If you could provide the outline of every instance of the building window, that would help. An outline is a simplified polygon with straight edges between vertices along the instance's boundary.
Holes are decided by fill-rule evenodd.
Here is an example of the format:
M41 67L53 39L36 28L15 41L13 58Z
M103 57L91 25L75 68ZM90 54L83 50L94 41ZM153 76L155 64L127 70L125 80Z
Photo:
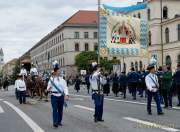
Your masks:
M64 38L64 34L62 32L62 41Z
M139 68L141 72L143 69L143 64L141 60L139 63Z
M87 43L85 43L85 51L89 51L89 44Z
M64 45L62 45L62 53L64 53Z
M135 63L131 62L131 68L134 68L134 64Z
M77 39L79 39L79 32L75 32L74 34L74 38Z
M98 33L96 32L94 32L94 39L97 39L98 37Z
M172 63L171 58L168 54L168 56L166 56L166 65L171 65Z
M109 59L107 57L103 57L105 58L103 59L107 61Z
M178 56L178 61L177 61L179 65L180 63L180 53Z
M152 35L150 30L148 33L148 39L149 45L150 47L152 43L151 39L152 41Z
M180 24L178 24L178 41L180 41Z
M84 32L84 38L87 39L89 38L89 33L88 32Z
M169 28L167 28L166 27L165 32L166 43L169 43Z
M77 43L75 43L75 51L79 51L79 44Z
M135 70L138 71L138 62L136 60L135 65Z
M168 17L168 9L165 5L165 7L163 7L163 19L167 19Z
M63 66L65 66L65 59L63 57Z
M151 18L151 10L149 8L147 11L148 20L152 19Z
M113 60L117 60L117 57L113 57Z
M94 51L98 51L98 44L96 42L94 45Z
M138 18L140 19L141 18L141 14L139 12L138 14Z

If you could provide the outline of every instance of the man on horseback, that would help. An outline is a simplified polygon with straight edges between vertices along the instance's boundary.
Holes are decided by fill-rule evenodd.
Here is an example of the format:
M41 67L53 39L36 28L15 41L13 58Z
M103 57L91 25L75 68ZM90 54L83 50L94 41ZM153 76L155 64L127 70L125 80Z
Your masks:
M36 77L38 77L38 71L34 64L32 64L32 66L30 70L30 73L32 81L32 86L35 91L36 83Z
M23 76L23 81L27 76L27 69L26 71L25 67L23 63L21 66L20 74Z

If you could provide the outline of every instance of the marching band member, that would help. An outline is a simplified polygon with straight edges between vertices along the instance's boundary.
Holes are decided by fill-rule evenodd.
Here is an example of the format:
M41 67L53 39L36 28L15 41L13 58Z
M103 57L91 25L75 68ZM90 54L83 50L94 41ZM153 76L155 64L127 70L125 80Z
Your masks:
M100 68L98 68L98 66L96 62L93 62L92 65L92 73L90 77L90 83L92 90L92 98L94 101L95 107L94 122L99 122L97 121L103 122L104 120L102 119L103 113L103 109L104 97L103 93L102 95L99 90L100 90Z
M162 109L160 103L159 91L159 87L158 78L155 71L155 63L153 62L155 62L152 58L151 61L148 67L149 72L150 72L145 78L145 80L147 88L147 111L149 115L152 115L151 107L152 97L153 97L156 103L157 107L157 111L158 115L163 115L164 113L163 114Z
M59 76L60 74L59 65L56 60L53 64L54 70L52 76L50 78L49 83L48 81L47 91L50 91L51 95L51 102L53 113L52 111L53 119L53 127L56 128L59 126L62 126L62 122L63 110L64 100L68 100L69 98L69 96L67 84L65 80L61 77Z
M23 76L20 74L18 74L18 77L16 81L15 82L15 87L17 90L17 92L20 105L21 104L24 103L22 104L26 104L26 85L23 79Z

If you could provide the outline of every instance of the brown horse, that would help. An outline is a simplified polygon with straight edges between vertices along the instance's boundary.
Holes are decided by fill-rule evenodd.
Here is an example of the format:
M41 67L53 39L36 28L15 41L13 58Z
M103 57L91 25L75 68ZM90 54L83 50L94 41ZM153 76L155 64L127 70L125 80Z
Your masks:
M47 92L46 94L47 83L44 82L41 77L37 76L33 77L33 78L30 76L29 75L26 82L27 88L27 89L29 96L33 98L35 96L39 96L41 101L44 95L47 102Z

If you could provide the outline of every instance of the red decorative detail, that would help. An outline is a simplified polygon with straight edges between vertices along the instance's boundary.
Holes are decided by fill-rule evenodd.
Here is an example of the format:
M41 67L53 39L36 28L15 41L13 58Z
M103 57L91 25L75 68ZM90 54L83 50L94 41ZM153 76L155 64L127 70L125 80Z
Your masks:
M120 43L126 43L126 38L125 37L121 37L120 39Z

